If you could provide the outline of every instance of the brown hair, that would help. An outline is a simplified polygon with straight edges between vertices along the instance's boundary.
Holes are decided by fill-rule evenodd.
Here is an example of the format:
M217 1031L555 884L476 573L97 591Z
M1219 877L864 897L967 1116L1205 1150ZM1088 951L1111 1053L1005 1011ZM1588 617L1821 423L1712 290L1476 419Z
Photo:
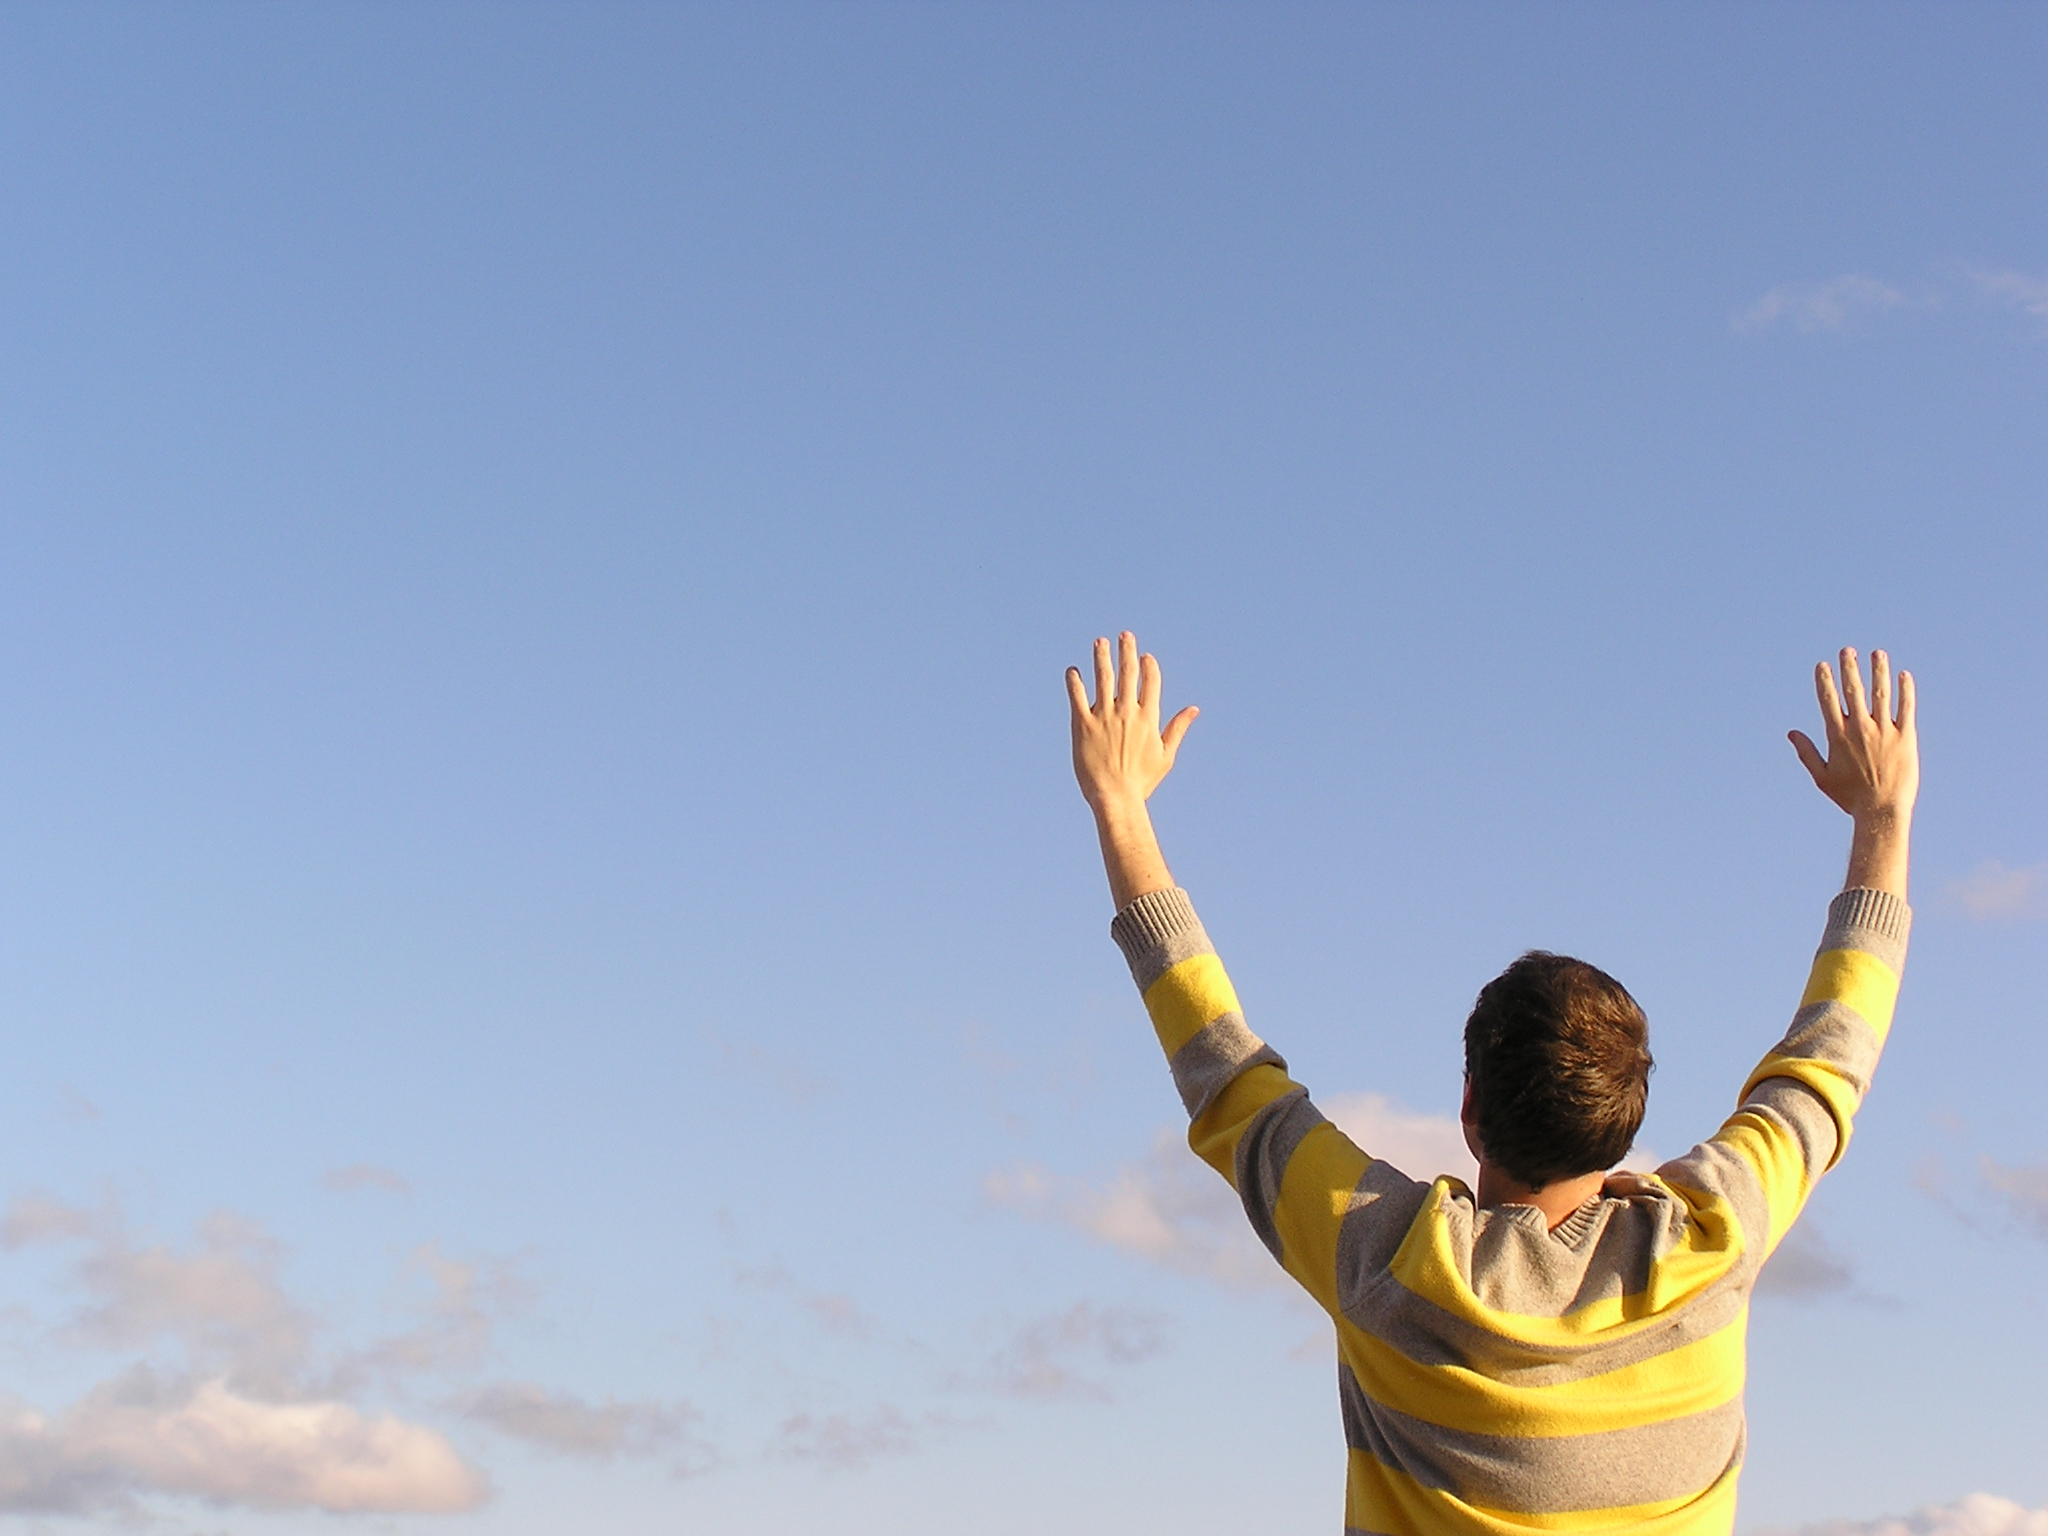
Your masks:
M1646 1017L1619 982L1585 962L1539 950L1524 954L1481 991L1464 1031L1466 1070L1478 1138L1487 1160L1530 1189L1614 1166L1627 1154L1645 1113L1651 1060Z

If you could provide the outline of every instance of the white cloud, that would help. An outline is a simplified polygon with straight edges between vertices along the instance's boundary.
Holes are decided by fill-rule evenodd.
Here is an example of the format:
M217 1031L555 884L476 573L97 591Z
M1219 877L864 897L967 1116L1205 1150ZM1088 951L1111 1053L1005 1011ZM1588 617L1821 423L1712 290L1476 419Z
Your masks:
M465 1415L506 1435L555 1454L603 1461L622 1456L647 1456L677 1451L676 1471L686 1473L706 1470L714 1459L694 1440L693 1427L702 1416L687 1403L625 1402L610 1400L597 1404L532 1383L512 1382L491 1385L471 1397L464 1406Z
M1132 1365L1158 1354L1164 1347L1162 1320L1151 1314L1116 1307L1100 1308L1084 1301L1062 1313L1051 1314L1025 1323L994 1360L985 1384L1006 1395L1026 1399L1109 1399L1109 1391L1098 1381L1080 1372L1076 1359L1111 1365Z
M1752 1536L2048 1536L2048 1509L2029 1510L2008 1499L1984 1493L1973 1493L1952 1504L1926 1507L1910 1515L1857 1522L1842 1520L1815 1523L1798 1528L1796 1532L1758 1531Z
M2048 916L2048 862L2010 869L1998 860L1985 860L1970 876L1949 882L1945 891L1974 919L1982 921Z
M1285 1283L1285 1275L1251 1233L1239 1201L1223 1181L1191 1154L1180 1134L1162 1129L1144 1160L1123 1165L1106 1179L1061 1177L1036 1164L1022 1164L991 1174L984 1182L984 1194L993 1203L1076 1228L1097 1241L1170 1269L1244 1288Z
M1411 1177L1426 1181L1447 1173L1471 1185L1477 1178L1477 1166L1466 1144L1461 1123L1456 1117L1415 1112L1378 1093L1340 1093L1316 1100L1328 1118L1370 1155L1386 1162Z
M242 1395L220 1378L189 1384L162 1383L146 1369L136 1369L98 1387L55 1420L21 1406L0 1411L0 1509L16 1512L86 1512L127 1507L140 1494L165 1493L262 1508L310 1508L336 1512L446 1512L472 1508L486 1497L487 1486L438 1432L387 1414L368 1415L337 1401L271 1402Z
M2043 1238L2048 1238L2048 1167L2009 1167L1986 1157L1980 1163L1980 1178L2004 1200L2016 1214L2034 1226Z
M1858 315L1890 309L1906 302L1906 295L1867 274L1847 273L1813 286L1776 286L1734 318L1734 329L1747 334L1765 330L1782 321L1804 333L1844 330Z
M2013 305L2031 316L2048 323L2048 279L2008 269L1992 270L1969 268L1965 273L1985 296Z

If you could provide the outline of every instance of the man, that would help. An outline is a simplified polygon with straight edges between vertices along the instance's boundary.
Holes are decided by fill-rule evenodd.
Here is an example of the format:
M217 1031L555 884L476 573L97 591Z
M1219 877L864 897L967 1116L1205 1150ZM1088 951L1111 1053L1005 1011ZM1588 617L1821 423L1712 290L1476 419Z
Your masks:
M1095 818L1117 914L1111 932L1130 963L1192 1122L1190 1146L1231 1183L1265 1246L1335 1320L1348 1459L1347 1536L1626 1530L1669 1536L1724 1536L1732 1529L1745 1432L1741 1397L1748 1297L1760 1268L1843 1148L1891 1019L1906 944L1908 835L1918 776L1913 679L1901 672L1895 713L1888 657L1874 652L1868 701L1854 651L1815 671L1827 751L1796 730L1790 740L1818 788L1854 819L1849 867L1791 1029L1743 1085L1737 1111L1709 1141L1647 1176L1611 1174L1642 1120L1650 1061L1643 1015L1619 984L1583 962L1531 953L1484 989L1466 1030L1465 1132L1480 1165L1476 1191L1447 1176L1423 1184L1371 1157L1320 1116L1276 1053L1249 1030L1215 951L1164 862L1145 807L1198 712L1186 708L1160 729L1160 668L1125 632L1115 663L1108 640L1096 641L1094 704L1077 669L1068 671L1075 771Z

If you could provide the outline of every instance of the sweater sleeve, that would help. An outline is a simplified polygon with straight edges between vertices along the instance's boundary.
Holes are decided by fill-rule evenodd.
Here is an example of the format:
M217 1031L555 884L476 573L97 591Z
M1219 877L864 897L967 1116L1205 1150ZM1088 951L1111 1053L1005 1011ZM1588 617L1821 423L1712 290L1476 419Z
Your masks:
M1761 1200L1734 1202L1753 1207L1742 1215L1747 1245L1766 1258L1795 1220L1820 1176L1840 1159L1889 1030L1900 984L1911 914L1902 900L1881 890L1859 888L1844 891L1832 902L1823 939L1790 1029L1745 1081L1737 1110L1696 1158L1731 1163L1746 1172Z
M1329 1310L1338 1305L1336 1269L1340 1234L1351 1217L1350 1247L1359 1218L1381 1211L1405 1230L1413 1203L1354 1198L1375 1162L1323 1117L1288 1074L1282 1057L1247 1028L1234 989L1185 892L1176 888L1139 897L1117 915L1111 930L1131 967L1191 1123L1189 1145L1236 1190L1255 1232L1291 1275Z

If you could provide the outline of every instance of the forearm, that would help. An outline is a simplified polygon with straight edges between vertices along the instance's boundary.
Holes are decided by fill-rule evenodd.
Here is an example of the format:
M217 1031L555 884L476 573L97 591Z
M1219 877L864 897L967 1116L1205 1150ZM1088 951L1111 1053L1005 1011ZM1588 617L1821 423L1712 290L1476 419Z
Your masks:
M1868 888L1884 891L1904 901L1908 898L1909 843L1911 814L1909 810L1872 811L1856 816L1844 889Z
M1115 907L1119 912L1141 896L1172 887L1175 883L1164 859L1143 800L1117 796L1093 806L1104 866Z

